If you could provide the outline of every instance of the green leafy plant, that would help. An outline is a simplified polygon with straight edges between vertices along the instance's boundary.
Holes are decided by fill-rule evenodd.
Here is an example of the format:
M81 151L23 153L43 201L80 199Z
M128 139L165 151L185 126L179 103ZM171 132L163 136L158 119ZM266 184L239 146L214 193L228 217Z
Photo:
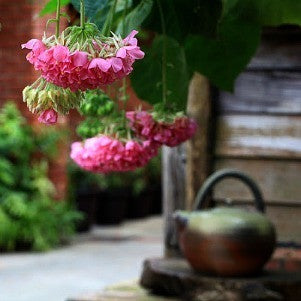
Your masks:
M188 1L176 0L85 0L86 11L88 19L103 29L107 15L115 4L115 13L112 23L112 30L125 35L135 28L140 27L143 31L140 37L145 37L149 44L150 38L144 33L155 32L157 36L152 44L144 49L146 53L146 58L136 63L134 70L131 77L133 86L139 97L151 103L162 103L161 92L162 81L161 77L162 37L166 37L167 50L166 54L168 90L169 98L181 108L185 107L188 83L192 75L196 71L208 77L213 84L222 89L232 91L234 84L234 80L245 67L253 56L259 44L261 32L264 26L278 26L284 24L290 24L301 25L301 1L297 0L192 0ZM80 0L70 0L77 10L80 6ZM121 17L125 16L125 23Z
M7 102L0 111L0 250L31 249L38 251L46 250L58 245L65 240L73 233L74 229L75 223L80 217L79 213L73 210L69 204L63 201L54 201L53 196L55 192L54 186L47 176L48 170L48 159L56 154L56 146L59 139L62 135L57 131L53 129L49 129L36 133L27 123L14 103Z

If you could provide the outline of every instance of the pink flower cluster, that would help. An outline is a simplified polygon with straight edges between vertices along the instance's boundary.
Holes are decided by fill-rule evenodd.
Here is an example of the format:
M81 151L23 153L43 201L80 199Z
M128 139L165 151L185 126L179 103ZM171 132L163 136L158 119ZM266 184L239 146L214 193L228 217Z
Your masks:
M133 70L132 66L135 60L144 58L144 54L137 45L137 40L135 36L138 32L133 30L122 42L122 46L118 48L104 44L100 45L95 43L95 49L99 51L92 54L84 51L75 51L71 53L67 47L59 44L48 48L42 41L35 39L30 40L26 44L22 44L22 48L30 49L31 51L27 56L27 60L34 65L35 69L41 71L43 77L48 81L58 86L65 88L69 88L73 91L81 90L84 91L88 89L96 89L103 85L111 84L115 81L123 78L129 74ZM97 57L102 49L107 49L105 57Z
M133 140L129 140L124 143L120 140L109 137L109 136L102 135L87 139L83 142L74 142L71 147L71 157L79 166L88 171L103 173L126 171L130 171L143 166L147 164L151 158L157 155L158 145L149 141L145 141L141 143Z
M152 116L152 115L145 111L131 111L126 113L127 118L129 119L131 128L133 129L138 136L143 137L149 140L172 147L176 146L185 141L189 139L195 134L197 127L196 121L185 116L177 117L175 118L173 123L161 122L157 122Z

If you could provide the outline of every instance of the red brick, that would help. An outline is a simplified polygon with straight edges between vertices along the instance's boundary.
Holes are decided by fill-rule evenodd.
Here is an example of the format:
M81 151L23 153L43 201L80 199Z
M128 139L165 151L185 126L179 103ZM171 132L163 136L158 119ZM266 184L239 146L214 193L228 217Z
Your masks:
M2 104L9 99L15 101L23 113L34 126L40 127L37 122L36 117L28 111L22 100L22 92L23 88L35 80L39 75L27 61L25 57L28 52L27 50L22 50L20 45L32 38L41 38L45 29L46 21L48 17L43 18L39 18L38 14L46 1L34 1L35 4L31 4L31 1L15 0L13 3L2 0L0 0L0 17L2 28L0 32L0 103ZM57 187L59 199L64 197L67 183L65 169L68 153L68 145L61 145L59 152L59 160L51 163L50 174Z

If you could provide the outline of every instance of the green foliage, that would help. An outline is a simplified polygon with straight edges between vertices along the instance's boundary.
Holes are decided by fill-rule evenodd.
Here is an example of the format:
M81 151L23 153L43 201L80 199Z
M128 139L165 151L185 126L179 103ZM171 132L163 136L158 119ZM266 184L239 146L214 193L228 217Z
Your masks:
M260 36L260 26L254 24L241 21L226 19L222 21L217 39L213 39L200 35L192 35L187 37L185 45L186 56L189 63L190 71L201 70L202 74L210 78L213 83L220 88L229 91L233 89L233 81L247 64L256 51Z
M85 13L88 19L88 20L93 21L95 20L95 16L100 16L103 9L106 8L106 10L108 6L112 5L112 1L108 0L95 0L91 1L87 0L89 1L85 1ZM71 2L78 11L80 10L80 0L71 0Z
M166 34L175 39L182 45L188 34L201 34L206 36L215 37L218 22L221 16L222 8L222 4L221 0L192 0L188 1L176 0L161 0L160 2L163 10L166 29ZM160 13L158 7L157 0L155 0L151 13L143 24L143 27L158 33L162 33L162 25L159 17Z
M140 98L145 99L152 104L161 103L162 101L162 73L157 71L162 70L162 52L163 36L157 36L153 42L151 47L145 50L147 54L144 59L135 63L135 67L131 78L133 87ZM173 38L166 38L167 74L167 100L172 103L174 103L179 110L185 109L185 103L183 100L187 97L188 83L190 76L188 69L184 48Z
M173 48L174 53L168 57L172 67L168 69L169 74L168 87L170 99L180 107L185 107L187 95L185 95L190 77L196 71L207 76L217 87L226 90L232 90L235 79L248 63L254 54L258 46L262 27L267 25L276 26L283 24L296 24L301 25L301 0L192 0L188 1L176 0L159 0L162 7L167 37L168 48ZM162 35L162 23L160 19L160 12L157 0L136 0L128 1L128 6L125 12L126 0L118 0L111 30L119 33L128 32L139 27L147 31L152 31ZM162 43L159 36L150 47L145 48L146 56L144 60L135 64L136 70L133 74L133 86L140 97L151 103L156 103L162 101L160 93L161 81L161 65L159 48ZM97 24L100 29L104 26L111 10L114 0L85 0L86 12L89 19ZM79 0L71 0L72 4L79 10ZM174 65L174 58L179 59L179 66ZM176 79L174 74L179 70L183 70Z
M34 250L41 251L54 247L71 235L74 229L74 223L79 217L78 213L73 210L66 202L56 202L52 199L56 190L47 175L48 171L48 158L55 154L57 141L63 136L58 132L53 129L49 130L45 130L40 133L35 133L22 116L14 103L6 103L0 112L0 250L12 250L20 248L30 248ZM35 157L41 159L33 161Z
M50 14L56 12L57 0L51 0L47 2L44 7L41 11L40 14L40 16L45 16L43 15ZM70 3L70 0L61 0L61 4L62 6L66 5Z
M85 94L85 100L82 104L79 110L81 114L87 118L80 123L76 130L78 135L83 138L89 138L97 135L105 130L105 119L110 116L114 113L115 105L111 98L106 94L100 90L95 90L91 91L87 91Z
M294 24L301 25L301 2L298 0L224 0L224 14L233 18L243 20L247 22L255 23L261 25L276 26L284 24Z
M123 34L121 35L126 35L130 33L130 31L140 26L150 13L153 5L153 0L141 0L141 2L135 7L126 15L124 21L122 18L119 22L116 29L116 33Z

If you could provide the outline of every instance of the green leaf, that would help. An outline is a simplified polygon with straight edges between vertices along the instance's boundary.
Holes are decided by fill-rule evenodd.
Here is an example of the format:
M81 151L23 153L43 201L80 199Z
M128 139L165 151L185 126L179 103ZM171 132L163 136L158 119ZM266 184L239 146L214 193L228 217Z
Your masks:
M230 16L233 18L239 19L259 24L263 26L276 26L284 24L296 24L301 25L301 0L224 0L224 14Z
M111 5L111 1L109 0L85 0L84 4L85 6L85 14L88 19L92 21L94 21L94 17L102 10ZM71 0L71 2L77 10L78 11L80 11L80 0Z
M46 4L39 14L41 16L45 16L43 15L50 14L56 12L57 0L51 0L46 3ZM70 0L61 0L61 5L64 6L70 3Z
M144 59L135 63L134 70L131 77L133 87L140 98L152 104L154 104L162 102L162 50L163 36L157 36L152 44L151 48L147 49L146 55ZM174 103L178 109L186 109L186 104L189 76L184 50L175 39L166 37L167 49L167 83L168 95L167 97L168 101Z
M115 32L120 34L125 35L129 34L131 30L136 29L140 26L150 13L153 5L153 0L142 0L125 18L125 20L120 20L120 21Z
M187 59L189 63L191 71L197 71L206 76L217 86L222 89L229 90L233 90L234 80L245 67L255 52L259 43L260 37L260 26L251 23L247 23L240 21L235 21L228 19L224 19L220 25L220 30L217 39L212 39L199 35L192 35L187 38L185 44Z
M164 16L166 27L166 34L178 40L182 45L188 34L202 34L206 36L214 36L216 33L217 25L221 15L222 7L222 0L191 0L187 1L179 0L160 0ZM147 29L161 33L162 33L162 27L158 6L156 0L151 13L143 25Z

